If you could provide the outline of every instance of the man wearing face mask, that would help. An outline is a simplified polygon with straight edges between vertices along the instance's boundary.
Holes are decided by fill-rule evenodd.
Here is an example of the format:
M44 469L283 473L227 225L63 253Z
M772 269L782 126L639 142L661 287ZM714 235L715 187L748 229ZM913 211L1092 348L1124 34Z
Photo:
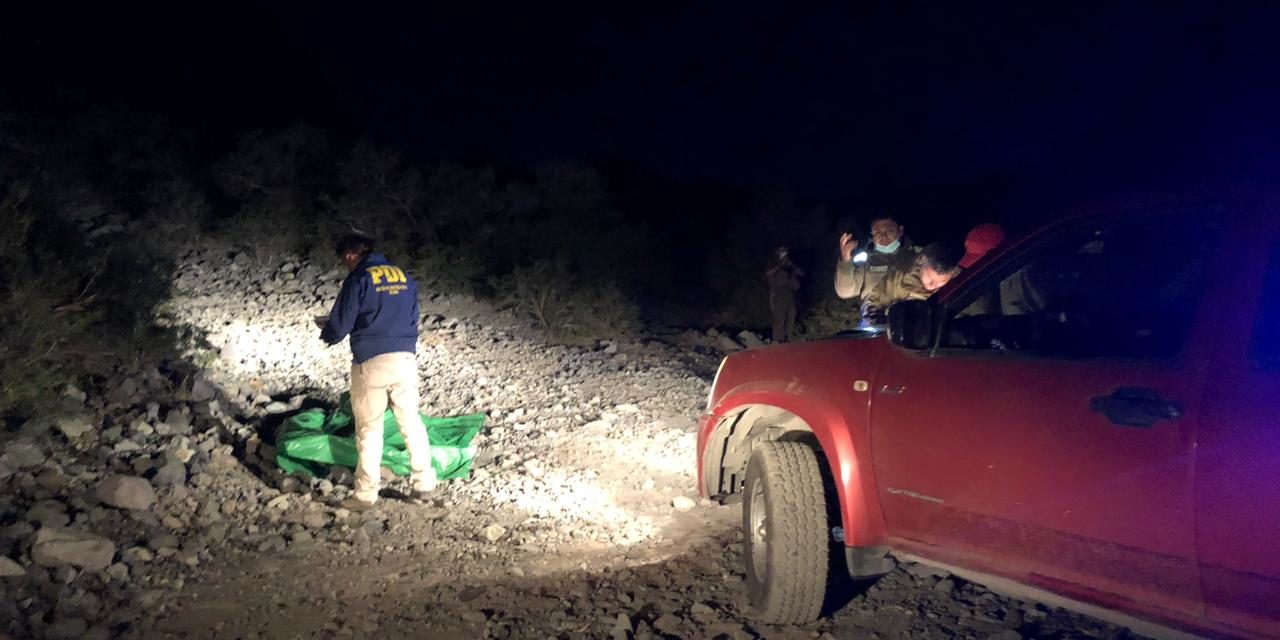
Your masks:
M890 270L896 266L904 270L910 269L920 250L905 235L903 226L890 216L882 215L872 219L871 232L871 243L864 249L859 247L851 234L843 234L839 240L840 256L837 264L834 287L839 298L846 299L863 299L872 292Z
M893 303L908 300L924 300L947 284L961 269L959 264L964 254L949 243L935 242L925 247L904 270L895 265L873 290L869 291L862 299L862 326L885 324L887 310Z

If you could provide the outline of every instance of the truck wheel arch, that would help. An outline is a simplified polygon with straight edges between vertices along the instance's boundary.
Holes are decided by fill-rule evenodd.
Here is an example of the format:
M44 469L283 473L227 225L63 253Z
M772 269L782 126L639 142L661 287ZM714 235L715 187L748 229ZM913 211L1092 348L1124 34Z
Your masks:
M704 494L727 503L740 499L746 464L756 443L774 441L802 442L814 448L826 463L836 489L847 546L878 546L884 544L885 530L871 478L864 478L859 463L870 458L856 454L850 431L834 409L820 406L810 409L788 407L785 398L747 398L726 407L723 399L717 408L719 418L707 432L700 467Z

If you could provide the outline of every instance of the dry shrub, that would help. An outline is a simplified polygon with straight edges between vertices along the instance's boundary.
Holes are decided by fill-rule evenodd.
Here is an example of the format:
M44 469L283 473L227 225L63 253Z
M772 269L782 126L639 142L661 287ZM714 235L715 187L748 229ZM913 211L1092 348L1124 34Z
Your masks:
M492 281L500 302L517 313L532 320L536 325L553 335L568 342L586 342L634 333L640 325L637 306L612 284L587 282L575 276L563 261L540 260L530 264L516 267L508 277Z

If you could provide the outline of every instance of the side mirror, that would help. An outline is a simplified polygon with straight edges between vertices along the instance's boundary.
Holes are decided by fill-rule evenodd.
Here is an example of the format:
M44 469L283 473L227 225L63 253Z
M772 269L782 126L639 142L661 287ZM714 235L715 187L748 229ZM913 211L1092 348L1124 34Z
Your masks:
M889 307L887 312L888 334L891 343L910 350L925 350L933 346L935 327L935 306L924 300L908 300L895 303Z

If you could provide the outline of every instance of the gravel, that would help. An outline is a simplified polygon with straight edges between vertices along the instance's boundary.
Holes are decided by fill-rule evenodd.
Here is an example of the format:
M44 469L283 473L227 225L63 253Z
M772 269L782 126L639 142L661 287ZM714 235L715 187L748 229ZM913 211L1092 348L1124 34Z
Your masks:
M795 629L757 625L744 608L738 509L695 500L694 417L701 411L710 378L722 354L760 340L748 334L659 329L654 339L571 346L553 344L509 315L468 298L423 293L424 324L418 351L423 412L436 415L488 414L471 478L443 483L426 505L407 501L408 481L392 478L373 512L354 513L332 506L351 494L351 471L335 467L326 478L287 477L276 468L273 443L279 423L306 405L332 407L348 382L349 350L320 345L310 318L327 313L344 273L298 259L285 271L215 249L186 255L175 275L174 321L205 337L213 349L192 345L187 370L174 371L171 363L140 363L96 387L65 392L71 411L45 429L0 442L0 636L48 638L321 637L657 638L858 637L1065 637L1064 630L1082 629L1085 636L1121 638L1126 632L1072 614L1003 598L955 578L905 564L829 618Z

